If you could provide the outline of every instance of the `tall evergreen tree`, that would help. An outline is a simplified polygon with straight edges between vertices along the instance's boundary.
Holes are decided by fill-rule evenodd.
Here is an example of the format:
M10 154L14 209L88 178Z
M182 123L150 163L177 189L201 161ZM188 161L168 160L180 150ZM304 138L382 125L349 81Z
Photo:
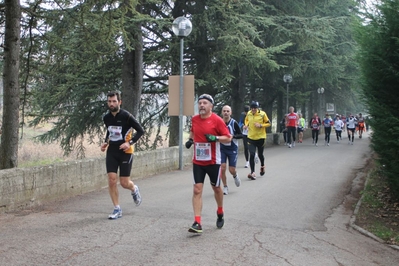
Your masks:
M364 96L369 108L369 113L372 118L370 122L373 132L371 140L372 146L374 150L378 155L378 160L383 167L383 172L388 178L393 193L399 198L399 118L397 114L399 93L398 87L399 81L399 2L391 0L382 0L380 5L377 5L375 12L369 13L364 22L358 26L358 32L357 39L360 45L359 56L359 61L361 66Z
M3 121L1 130L2 134L0 146L0 169L4 169L17 167L18 163L18 148L19 114L20 99L19 98L19 66L20 44L20 22L21 16L19 0L5 0L4 5L5 13L5 28L4 51L3 79L4 99L3 115L2 119Z

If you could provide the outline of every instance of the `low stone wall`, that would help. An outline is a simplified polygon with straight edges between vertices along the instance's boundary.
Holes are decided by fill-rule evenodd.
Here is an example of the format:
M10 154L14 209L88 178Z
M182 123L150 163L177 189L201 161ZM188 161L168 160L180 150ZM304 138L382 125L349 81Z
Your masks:
M103 188L107 186L107 178L105 166L105 157L100 158L80 160L50 165L46 166L0 170L0 212L12 211L30 208L38 206L46 202L63 199ZM177 147L164 148L150 151L138 152L134 154L133 168L131 172L131 178L136 179L160 173L179 169L179 148ZM282 134L268 134L266 146L283 144L283 140ZM188 150L183 148L183 164L188 166L191 162L192 156L192 149ZM305 132L305 137L312 133L310 131ZM243 149L242 141L240 141L240 148Z
M14 211L34 207L53 200L58 200L82 194L103 188L107 186L107 178L105 166L105 157L100 158L87 159L55 164L46 166L0 170L0 212ZM172 147L142 152L135 152L134 157L133 168L131 172L131 178L136 179L164 172L175 170L179 168L179 147ZM192 149L188 150L183 148L183 164L190 164L192 157Z

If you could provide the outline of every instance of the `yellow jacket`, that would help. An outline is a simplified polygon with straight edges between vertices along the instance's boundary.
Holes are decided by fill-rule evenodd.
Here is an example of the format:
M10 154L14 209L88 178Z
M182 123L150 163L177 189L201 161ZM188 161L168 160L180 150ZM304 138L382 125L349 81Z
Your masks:
M256 113L254 114L253 115L252 110L248 111L247 115L246 116L244 124L248 127L248 138L254 140L262 139L266 139L266 128L271 126L271 124L266 113L265 112L258 109ZM256 127L254 123L258 123L262 126Z

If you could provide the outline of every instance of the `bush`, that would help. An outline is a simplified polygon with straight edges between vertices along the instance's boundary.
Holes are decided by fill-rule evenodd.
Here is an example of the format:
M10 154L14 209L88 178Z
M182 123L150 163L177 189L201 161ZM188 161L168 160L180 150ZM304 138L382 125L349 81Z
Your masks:
M360 45L359 59L362 75L361 79L363 87L364 97L369 109L369 113L374 118L369 122L373 130L372 147L379 156L379 161L383 168L393 194L399 197L399 126L398 106L399 92L398 86L399 80L399 1L383 0L380 5L376 6L377 12L368 15L367 20L357 26L357 40Z

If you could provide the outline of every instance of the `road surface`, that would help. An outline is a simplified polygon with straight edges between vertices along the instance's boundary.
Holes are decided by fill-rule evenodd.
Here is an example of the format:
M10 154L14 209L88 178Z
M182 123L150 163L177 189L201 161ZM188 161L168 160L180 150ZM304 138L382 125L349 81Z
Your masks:
M106 189L43 206L39 209L0 215L0 265L263 265L320 265L325 266L348 265L399 265L399 252L360 233L348 225L365 177L360 171L366 164L370 154L368 134L362 139L355 139L354 145L348 145L346 137L339 145L333 139L330 146L314 146L309 139L291 149L284 146L274 146L265 148L266 174L253 182L246 177L250 170L244 168L245 163L243 153L239 157L238 171L243 183L240 188L235 187L232 177L228 177L230 194L224 197L225 225L222 229L216 229L216 206L209 183L204 187L203 204L203 234L199 236L186 232L193 221L193 212L191 203L192 189L192 178L191 165L185 169L143 178L134 182L140 186L143 199L141 206L135 207L128 191L120 190L121 205L124 217L116 220L106 219L113 207ZM255 170L259 173L259 164Z

